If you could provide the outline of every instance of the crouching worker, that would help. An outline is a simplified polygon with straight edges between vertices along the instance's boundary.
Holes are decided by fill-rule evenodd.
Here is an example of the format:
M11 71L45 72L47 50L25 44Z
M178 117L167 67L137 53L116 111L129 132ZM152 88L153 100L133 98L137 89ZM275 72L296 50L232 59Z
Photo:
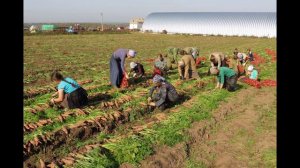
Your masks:
M144 76L145 75L145 71L142 64L134 62L131 62L130 65L131 70L130 71L128 75L129 77L132 72L133 72L133 77L136 78L140 78Z
M150 91L148 99L148 105L159 108L161 111L165 110L169 103L177 101L179 96L178 95L174 86L167 82L163 77L159 75L155 75L153 79L153 83L155 86L150 89Z
M219 69L215 68L210 68L210 73L214 75L217 75L217 79L218 77L216 88L222 89L223 87L223 86L229 91L234 91L236 90L237 76L237 75L234 70L227 67L220 67Z
M181 80L193 78L195 79L199 79L200 78L196 68L196 64L194 58L193 59L192 55L187 55L186 51L182 50L181 49L180 54L182 56L180 60L179 62L178 60L178 69L179 75Z
M64 108L72 109L74 108L78 108L87 105L88 101L87 94L86 90L81 87L76 81L71 78L64 78L62 74L57 71L54 71L51 75L51 81L53 81L57 83L58 84L56 93L51 96L54 97L58 95L58 97L57 98L53 98L49 101L54 104L58 104Z
M157 74L161 76L166 76L167 74L167 64L162 55L163 54L159 54L157 59L155 59L154 64L154 68L153 77Z
M247 71L247 75L248 75L250 79L257 80L258 80L258 72L254 67L253 65L250 65L247 70L249 71Z

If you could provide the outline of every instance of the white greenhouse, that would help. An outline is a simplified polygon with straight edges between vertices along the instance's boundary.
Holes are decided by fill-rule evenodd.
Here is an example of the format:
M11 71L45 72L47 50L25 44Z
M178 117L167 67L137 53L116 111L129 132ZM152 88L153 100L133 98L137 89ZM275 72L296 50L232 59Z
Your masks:
M142 32L148 32L159 33L166 29L168 34L173 34L177 33L182 34L193 34L212 35L235 36L248 36L276 38L276 13L266 12L172 12L168 13L152 13L147 16L145 20L142 28Z

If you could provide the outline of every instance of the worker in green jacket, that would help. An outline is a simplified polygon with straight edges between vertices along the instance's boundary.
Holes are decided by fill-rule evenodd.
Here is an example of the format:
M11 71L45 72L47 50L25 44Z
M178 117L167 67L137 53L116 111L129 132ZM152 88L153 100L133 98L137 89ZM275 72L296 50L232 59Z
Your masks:
M174 47L170 47L167 49L167 53L170 55L170 59L172 64L176 64L177 65L178 64L179 56L179 52L181 49Z
M218 78L216 88L222 89L223 87L223 86L229 91L234 91L236 90L237 76L236 72L234 70L227 67L220 67L219 69L214 67L211 67L210 69L210 73L218 76L216 77Z

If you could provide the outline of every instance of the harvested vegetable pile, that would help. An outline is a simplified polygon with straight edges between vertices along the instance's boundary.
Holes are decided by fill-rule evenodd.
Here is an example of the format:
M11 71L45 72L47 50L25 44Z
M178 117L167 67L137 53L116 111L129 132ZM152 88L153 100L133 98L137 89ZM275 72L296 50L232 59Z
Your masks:
M258 65L262 63L265 63L265 59L256 53L253 54L254 58L254 61L251 62L252 64L257 66Z
M245 78L241 78L240 81L249 85L257 88L261 88L262 86L266 87L271 86L276 86L276 81L267 79L268 80L264 80L260 82L256 80L248 78L249 77L243 77Z
M276 61L276 52L273 50L266 48L265 51L268 55L272 57L272 61Z
M196 66L200 65L203 61L206 61L206 57L204 56L200 56L202 57L198 57L196 60Z

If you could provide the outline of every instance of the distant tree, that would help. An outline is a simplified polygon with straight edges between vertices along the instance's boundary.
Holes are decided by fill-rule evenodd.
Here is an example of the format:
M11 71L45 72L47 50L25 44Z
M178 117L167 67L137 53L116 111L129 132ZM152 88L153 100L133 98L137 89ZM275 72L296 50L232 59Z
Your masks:
M167 34L167 30L163 30L162 33L163 34Z

